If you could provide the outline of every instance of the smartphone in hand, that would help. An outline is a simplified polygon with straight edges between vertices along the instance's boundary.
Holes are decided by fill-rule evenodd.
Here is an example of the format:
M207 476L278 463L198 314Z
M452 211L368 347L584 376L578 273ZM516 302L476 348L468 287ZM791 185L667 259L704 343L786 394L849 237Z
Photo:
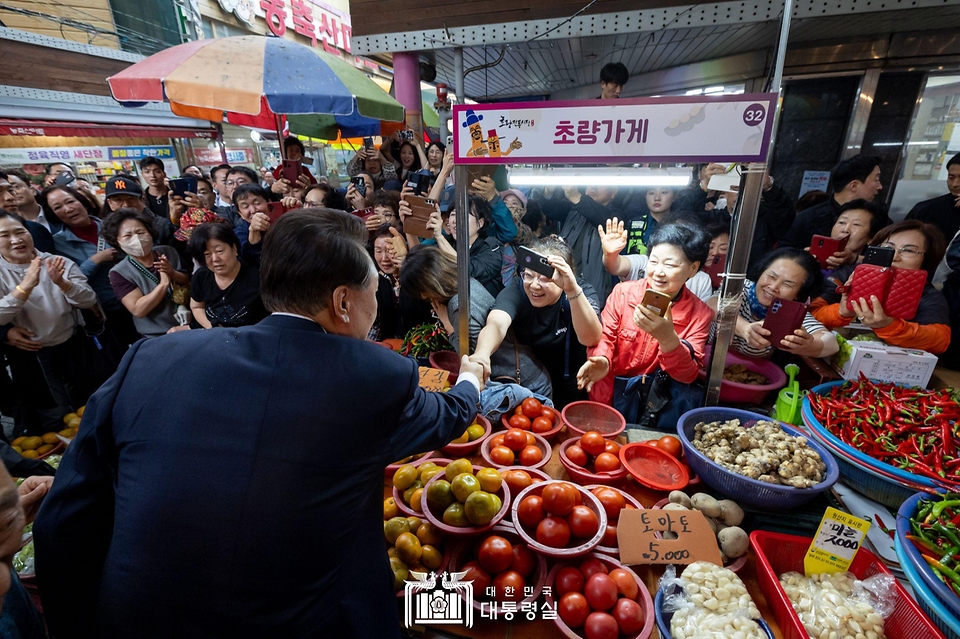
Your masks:
M887 247L872 246L868 246L864 252L863 264L869 264L887 268L891 267L895 256L895 249Z
M356 190L361 196L366 197L366 185L365 181L362 176L351 177L351 182L354 186Z
M822 268L828 268L827 259L836 253L844 250L847 244L849 238L834 239L828 236L814 235L809 248L809 253L815 257Z
M670 296L664 293L651 289L647 289L640 305L654 312L661 317L665 316L672 300Z
M168 180L170 187L173 194L183 198L187 192L197 194L198 179L196 177L188 176Z
M268 206L268 212L267 214L272 224L274 222L287 212L286 207L280 202L269 202L267 206Z
M781 342L787 335L793 335L795 331L801 327L807 311L806 305L799 302L775 298L769 309L761 327L771 332L767 339L774 348L783 350Z
M302 164L300 160L285 160L282 161L281 177L287 180L293 186L297 186L297 181L302 171L301 170Z
M524 246L519 246L517 250L517 263L525 269L528 269L552 279L555 272L554 267L549 264L547 256L538 253Z

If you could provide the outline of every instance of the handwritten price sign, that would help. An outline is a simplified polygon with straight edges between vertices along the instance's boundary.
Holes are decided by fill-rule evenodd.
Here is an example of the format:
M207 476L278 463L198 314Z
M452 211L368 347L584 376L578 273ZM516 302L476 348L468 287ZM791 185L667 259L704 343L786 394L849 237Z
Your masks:
M449 375L449 371L425 367L419 367L419 386L428 391L441 392L445 389Z
M621 561L626 564L688 564L698 561L706 561L722 566L720 552L715 535L700 511L645 510L627 509L621 511L619 522L617 527ZM656 534L661 532L661 539Z
M804 559L804 570L807 575L847 571L855 556L870 526L870 522L832 508L827 508L816 535Z

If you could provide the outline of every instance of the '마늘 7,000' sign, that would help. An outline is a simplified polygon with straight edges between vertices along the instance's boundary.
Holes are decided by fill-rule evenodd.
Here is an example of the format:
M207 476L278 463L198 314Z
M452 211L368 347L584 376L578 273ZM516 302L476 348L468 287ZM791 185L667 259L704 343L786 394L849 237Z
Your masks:
M702 96L636 99L458 105L454 109L454 151L456 163L475 164L569 163L620 162L626 161L680 163L720 161L761 162L766 161L777 95L771 93L706 97Z

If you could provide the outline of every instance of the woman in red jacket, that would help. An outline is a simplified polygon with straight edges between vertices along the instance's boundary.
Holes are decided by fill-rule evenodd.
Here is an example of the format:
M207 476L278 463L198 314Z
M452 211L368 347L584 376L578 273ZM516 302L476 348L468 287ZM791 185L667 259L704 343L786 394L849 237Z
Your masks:
M844 266L834 271L825 283L824 289L810 306L810 313L829 330L848 325L857 318L862 325L872 330L881 340L893 346L923 350L935 354L942 354L949 347L951 336L949 308L944 295L931 284L931 280L945 252L946 240L937 227L915 220L906 220L881 229L869 244L895 249L893 267L911 270L921 269L927 271L927 278L917 312L911 321L888 316L877 298L850 300L853 312L846 309L847 295L836 293L837 286L850 284L855 265Z
M714 312L685 286L687 280L695 275L709 252L710 237L701 229L679 224L667 224L657 229L651 237L649 259L644 278L620 283L613 290L602 313L603 334L599 344L588 350L589 359L578 372L578 385L589 390L591 400L612 404L614 376L635 377L662 369L679 383L692 383L697 377ZM673 300L664 317L640 304L648 288L666 294Z

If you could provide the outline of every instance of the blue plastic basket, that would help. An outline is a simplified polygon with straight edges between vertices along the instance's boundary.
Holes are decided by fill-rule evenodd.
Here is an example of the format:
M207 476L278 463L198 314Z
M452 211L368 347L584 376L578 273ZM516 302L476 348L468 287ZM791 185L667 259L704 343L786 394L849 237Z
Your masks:
M895 477L899 477L908 482L924 487L937 488L937 484L931 479L911 473L880 461L846 444L823 426L814 415L810 401L808 397L804 397L802 410L802 414L805 424L816 432L818 436L833 444L866 466L877 468ZM847 383L842 381L836 381L814 387L811 392L822 395L828 395L832 388ZM910 494L916 492L911 489Z
M661 639L670 639L672 636L670 628L673 612L668 613L663 611L663 607L664 599L666 595L665 588L659 588L654 599L654 608L656 624L660 634ZM765 620L761 619L756 620L769 639L774 639L774 635L770 627ZM672 586L669 594L676 594L680 590L678 586Z
M839 479L839 468L835 459L820 443L808 438L808 445L818 453L826 465L825 479L820 483L811 488L797 488L755 480L726 469L705 456L692 445L696 425L702 422L706 423L739 419L742 426L749 427L757 421L777 421L767 416L742 410L719 407L705 407L691 410L685 413L678 422L678 436L681 441L687 461L691 469L703 482L741 504L761 508L789 509L811 501L820 493L829 489ZM785 433L792 436L807 436L794 427L778 422Z
M902 546L905 556L899 556L901 564L907 559L926 586L951 614L955 618L960 618L960 598L938 578L930 566L923 559L921 554L914 544L907 539L906 535L911 534L910 519L916 514L920 500L925 499L936 499L938 497L921 492L911 497L903 503L898 512L896 524L897 535L902 541Z
M900 561L901 567L914 592L914 597L921 609L944 634L949 639L960 639L960 620L954 617L926 585L917 572L914 566L907 556L899 534L895 538L895 551Z
M873 500L891 508L899 508L904 501L916 493L916 489L902 485L874 472L870 467L854 464L845 457L830 450L829 446L824 445L838 464L840 475L845 478L845 483L856 491ZM811 438L818 443L823 444L820 433L817 429L811 428Z

